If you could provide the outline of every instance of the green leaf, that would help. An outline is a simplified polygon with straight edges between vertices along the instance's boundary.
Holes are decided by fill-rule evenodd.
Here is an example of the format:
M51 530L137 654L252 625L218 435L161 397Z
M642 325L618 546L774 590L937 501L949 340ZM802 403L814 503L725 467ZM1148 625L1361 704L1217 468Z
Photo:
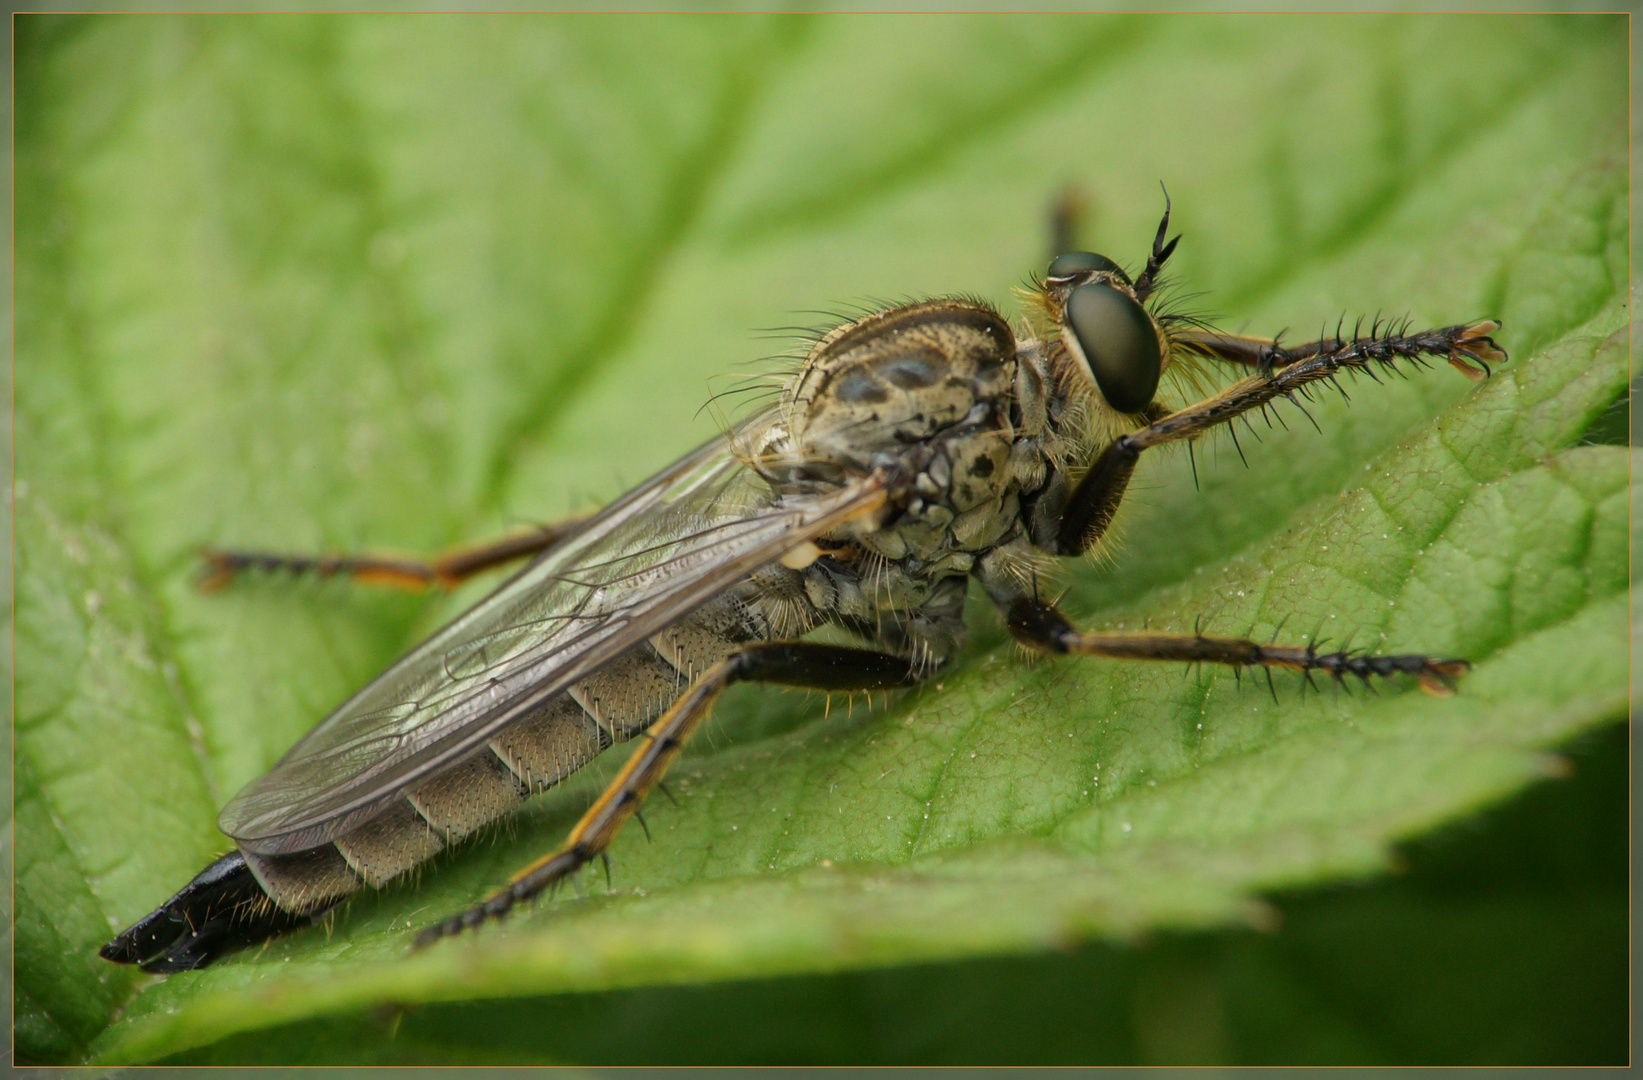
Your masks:
M299 1020L411 1005L852 969L1058 947L1081 939L1263 919L1262 892L1378 872L1391 844L1504 797L1544 771L1543 749L1624 711L1629 452L1576 443L1625 388L1625 49L1616 18L1322 18L842 17L808 18L26 18L18 45L17 1046L28 1061L142 1062ZM1175 278L1227 327L1305 332L1342 314L1405 313L1418 325L1500 317L1513 362L1475 389L1445 367L1308 406L1314 419L1198 450L1145 463L1105 561L1070 569L1067 607L1088 625L1324 634L1381 649L1463 655L1479 664L1450 700L1388 686L1379 698L1315 696L1149 666L1025 660L978 606L974 646L953 674L887 707L831 710L799 694L739 693L675 773L677 797L614 847L615 874L481 933L408 958L409 930L470 902L562 836L614 761L535 803L506 830L309 930L198 973L147 981L95 959L97 945L169 895L222 847L215 810L341 698L486 586L438 601L271 580L204 597L190 587L197 545L427 551L599 503L714 431L709 379L773 349L753 330L868 297L974 292L1009 306L1010 287L1044 262L1046 202L1071 179L1092 197L1084 241L1133 264L1155 227L1163 178L1184 239Z
M1432 1064L1612 1064L1625 1061L1628 1043L1628 742L1626 725L1612 725L1574 742L1559 774L1506 804L1399 848L1400 873L1365 884L1343 884L1275 897L1282 933L1234 928L1187 934L1151 933L1144 947L1102 941L1053 952L793 977L433 1005L332 1016L233 1037L170 1060L178 1064L526 1062L725 1064L801 1061L814 1064L1169 1064L1358 1064L1419 1060Z

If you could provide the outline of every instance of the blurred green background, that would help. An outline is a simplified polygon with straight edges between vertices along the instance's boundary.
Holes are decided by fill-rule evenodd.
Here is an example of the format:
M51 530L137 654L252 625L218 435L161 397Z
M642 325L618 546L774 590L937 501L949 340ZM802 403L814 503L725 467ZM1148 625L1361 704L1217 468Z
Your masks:
M1625 297L1626 23L1618 17L35 17L17 22L17 1051L26 1062L361 1063L685 1062L1616 1063L1626 1056L1626 741L1612 687L1541 726L1468 719L1451 772L1389 757L1386 802L1290 860L1288 833L1252 831L1259 858L1194 894L1216 852L1156 847L1145 880L1105 862L1079 888L1118 880L1120 899L1055 909L1055 883L1009 852L983 865L1013 902L990 938L934 903L924 938L895 922L857 954L808 937L749 943L755 919L714 883L745 883L778 916L852 917L804 874L828 851L857 860L910 906L941 899L942 853L1034 845L1077 817L1077 776L1033 748L1065 725L1045 699L1122 707L1133 728L1082 727L1067 756L1107 761L1100 799L1140 799L1165 780L1166 842L1203 841L1202 820L1282 818L1288 795L1261 756L1311 740L1374 776L1351 729L1390 731L1400 706L1285 701L1280 709L1157 674L1021 675L987 623L956 686L879 715L830 718L793 696L742 694L693 758L726 816L687 794L652 846L618 848L618 891L647 887L559 921L537 917L415 968L396 966L405 931L474 895L568 821L597 776L550 799L505 837L409 889L355 902L333 937L314 933L202 974L146 984L93 958L96 943L167 895L220 846L215 809L348 691L475 595L427 599L268 583L202 599L187 584L198 544L427 551L595 505L716 429L696 406L760 356L786 348L757 328L826 321L816 310L931 293L974 292L1013 311L1010 289L1045 262L1047 205L1070 184L1087 195L1083 242L1130 264L1144 257L1166 181L1177 210L1179 303L1255 333L1378 310L1432 323L1498 314L1516 363L1606 363L1602 384L1560 393L1559 446L1625 442L1608 340ZM1329 530L1335 498L1444 416L1466 444L1465 384L1442 370L1322 408L1323 436L1303 423L1251 447L1248 471L1225 444L1200 454L1201 491L1180 459L1147 473L1112 561L1074 572L1069 602L1079 614L1274 623L1294 606L1495 652L1583 609L1539 613L1519 594L1484 638L1446 637L1456 620L1414 595L1400 624L1325 578L1242 605L1213 590L1305 562L1285 538ZM794 762L819 761L848 777L851 813L770 856L737 854L725 827L812 778ZM962 839L904 850L905 796L928 776ZM1382 848L1553 774L1508 805L1402 847L1394 877L1345 886L1387 865ZM672 957L652 910L703 930L701 954ZM940 745L973 701L997 734ZM1613 572L1613 551L1556 554L1595 580ZM1213 792L1211 775L1271 781L1259 797ZM951 749L988 749L960 779L938 775ZM1486 447L1504 478L1535 464Z

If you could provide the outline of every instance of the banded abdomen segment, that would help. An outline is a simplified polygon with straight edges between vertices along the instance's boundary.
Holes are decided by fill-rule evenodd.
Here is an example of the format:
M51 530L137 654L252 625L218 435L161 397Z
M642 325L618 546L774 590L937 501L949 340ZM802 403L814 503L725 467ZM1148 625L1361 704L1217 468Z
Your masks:
M323 846L290 855L270 856L245 851L246 861L275 903L285 911L306 914L327 908L365 885L379 887L517 808L528 796L556 785L614 743L625 741L650 725L701 672L728 653L739 643L711 620L696 617L635 648L495 737L482 752L424 782L373 820Z
M367 884L377 888L516 808L532 794L558 784L605 749L644 730L705 671L749 639L764 636L765 629L752 604L728 595L637 647L494 738L481 753L425 781L376 818L329 843L292 854L272 856L241 850L219 859L164 904L102 948L103 957L160 973L201 968L223 955L303 925Z

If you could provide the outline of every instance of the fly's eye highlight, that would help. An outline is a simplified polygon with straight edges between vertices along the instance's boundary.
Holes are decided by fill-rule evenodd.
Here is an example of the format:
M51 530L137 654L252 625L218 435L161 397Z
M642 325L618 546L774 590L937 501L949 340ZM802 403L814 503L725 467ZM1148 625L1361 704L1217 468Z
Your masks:
M1150 317L1133 297L1104 282L1089 282L1074 289L1066 301L1062 336L1089 371L1110 406L1121 413L1139 413L1152 401L1160 379L1162 362L1157 331Z
M1113 273L1127 284L1131 282L1123 270L1112 260L1102 255L1091 252L1077 251L1065 253L1055 258L1050 264L1047 271L1047 277L1052 280L1072 277L1078 275L1099 272Z

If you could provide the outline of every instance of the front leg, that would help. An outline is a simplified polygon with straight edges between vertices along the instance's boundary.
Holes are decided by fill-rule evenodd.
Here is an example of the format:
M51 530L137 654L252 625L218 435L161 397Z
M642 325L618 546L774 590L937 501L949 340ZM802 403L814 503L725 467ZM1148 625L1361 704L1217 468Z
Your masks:
M1237 670L1245 667L1278 668L1300 672L1309 679L1315 670L1338 680L1351 675L1367 684L1373 676L1388 677L1401 673L1416 677L1422 689L1440 697L1453 693L1454 680L1470 667L1467 661L1455 659L1438 660L1415 654L1385 656L1352 651L1318 652L1315 642L1305 646L1264 644L1244 639L1161 632L1079 632L1054 605L1022 596L1009 603L1006 609L1007 626L1017 642L1042 651L1129 659L1224 664Z
M1342 350L1357 341L1397 340L1392 335L1383 333L1379 325L1372 325L1368 339L1360 338L1361 322L1350 339L1343 337L1338 326L1336 334L1295 346L1283 346L1277 339L1231 334L1204 328L1184 327L1171 331L1172 344L1190 353L1252 369L1265 376L1278 369L1324 354ZM1457 371L1478 382L1489 375L1489 363L1504 361L1505 355L1490 341L1486 351L1457 350L1444 356ZM1470 330L1482 335L1491 334L1499 325L1491 322L1481 322L1465 327L1452 327L1427 333L1438 334L1459 330Z
M1235 358L1246 345L1249 362L1259 367L1262 349L1275 370L1243 379L1216 395L1161 418L1132 433L1118 437L1099 454L1069 498L1054 535L1045 538L1045 545L1057 555L1075 555L1086 551L1104 534L1116 513L1142 450L1190 438L1282 398L1289 398L1312 383L1333 379L1343 371L1371 371L1372 362L1391 369L1400 359L1419 363L1424 356L1442 357L1458 369L1481 378L1490 363L1504 362L1508 358L1489 336L1499 325L1493 321L1483 321L1410 334L1386 334L1347 341L1328 339L1291 351L1261 339L1199 334L1199 347L1207 349L1212 338L1220 342L1227 358Z

